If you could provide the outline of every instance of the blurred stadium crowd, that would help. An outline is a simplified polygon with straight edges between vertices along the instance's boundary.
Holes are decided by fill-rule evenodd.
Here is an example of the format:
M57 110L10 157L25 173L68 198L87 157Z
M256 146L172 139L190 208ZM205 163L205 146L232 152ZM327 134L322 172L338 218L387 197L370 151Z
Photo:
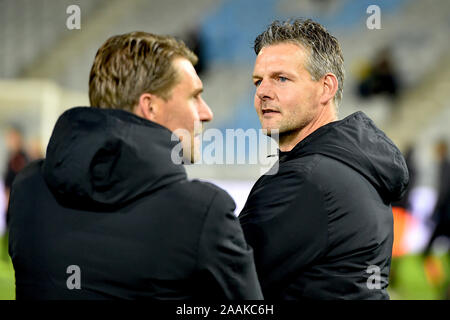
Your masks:
M6 210L9 188L16 172L29 162L43 156L55 121L64 110L78 105L88 105L87 88L89 71L97 48L111 35L138 30L173 35L184 40L199 56L200 62L196 67L204 85L204 96L216 118L206 126L224 131L228 129L259 129L260 125L253 107L254 88L251 80L254 58L252 47L254 37L273 20L294 17L309 17L326 26L339 40L343 48L346 70L344 97L339 110L339 119L359 110L365 112L399 147L407 159L411 177L408 194L393 208L395 229L390 291L391 299L449 299L449 251L450 169L449 158L450 130L450 105L445 95L450 91L450 2L443 0L323 0L319 1L267 0L192 0L181 3L176 0L36 0L0 0L0 126L3 138L0 142L0 166L4 183L0 184L0 232L2 236L0 272L0 299L14 298L13 272L6 251ZM187 166L190 177L208 180L219 184L234 197L239 212L251 187L260 174L256 165L203 165ZM69 14L65 11L69 5L79 5L81 14L81 29L69 30L66 25ZM369 29L365 23L370 14L365 10L374 3L380 7L381 29Z

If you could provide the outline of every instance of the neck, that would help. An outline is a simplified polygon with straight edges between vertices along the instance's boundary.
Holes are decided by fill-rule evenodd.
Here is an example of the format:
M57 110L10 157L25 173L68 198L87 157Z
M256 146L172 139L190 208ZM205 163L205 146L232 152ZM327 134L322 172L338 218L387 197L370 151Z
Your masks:
M292 150L298 143L304 139L309 135L319 128L329 123L337 120L337 116L336 114L334 105L328 104L321 107L321 109L309 123L304 127L302 129L285 134L284 135L280 134L279 145L280 151L287 152Z

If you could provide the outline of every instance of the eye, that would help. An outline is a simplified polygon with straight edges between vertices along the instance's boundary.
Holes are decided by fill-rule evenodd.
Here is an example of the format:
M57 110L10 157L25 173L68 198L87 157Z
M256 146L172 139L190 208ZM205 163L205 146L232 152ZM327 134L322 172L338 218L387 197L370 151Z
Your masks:
M201 98L201 94L203 93L199 92L197 93L196 93L191 97L195 100L199 100Z
M288 78L281 76L278 78L280 82L285 82L289 79Z
M254 84L257 88L260 84L261 82L261 80L256 80L255 82L254 80Z

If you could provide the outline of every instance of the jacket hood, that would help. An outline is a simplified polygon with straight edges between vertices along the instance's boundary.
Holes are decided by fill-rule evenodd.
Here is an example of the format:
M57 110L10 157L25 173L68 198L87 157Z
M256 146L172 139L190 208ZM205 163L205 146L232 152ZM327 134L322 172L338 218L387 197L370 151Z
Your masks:
M312 154L320 154L338 160L351 167L365 177L378 191L384 199L391 202L399 200L406 191L409 180L408 170L403 156L399 150L394 144L381 130L377 128L373 121L362 112L356 112L341 120L330 123L318 129L301 141L289 152L280 152L280 162Z
M47 149L46 158L42 167L44 179L56 198L74 206L85 206L89 208L96 205L101 207L120 206L140 196L151 193L167 185L187 178L184 167L173 163L171 159L171 152L180 141L171 141L172 134L170 130L158 124L141 118L127 111L86 107L77 107L64 112L59 118L54 129Z

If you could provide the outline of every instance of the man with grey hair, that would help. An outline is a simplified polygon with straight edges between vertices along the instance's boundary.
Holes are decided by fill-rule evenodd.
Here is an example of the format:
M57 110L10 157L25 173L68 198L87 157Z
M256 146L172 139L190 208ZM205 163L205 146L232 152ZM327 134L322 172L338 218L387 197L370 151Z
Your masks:
M247 242L253 247L256 267L265 298L274 299L390 299L387 292L393 240L393 220L391 202L402 197L409 180L407 168L402 154L389 138L361 111L338 121L337 109L342 97L344 76L343 57L339 43L324 27L314 21L298 19L293 21L274 22L256 38L254 48L257 55L252 79L256 88L254 104L262 126L269 134L279 131L279 148L278 171L275 175L264 175L256 182L240 215L240 220Z

